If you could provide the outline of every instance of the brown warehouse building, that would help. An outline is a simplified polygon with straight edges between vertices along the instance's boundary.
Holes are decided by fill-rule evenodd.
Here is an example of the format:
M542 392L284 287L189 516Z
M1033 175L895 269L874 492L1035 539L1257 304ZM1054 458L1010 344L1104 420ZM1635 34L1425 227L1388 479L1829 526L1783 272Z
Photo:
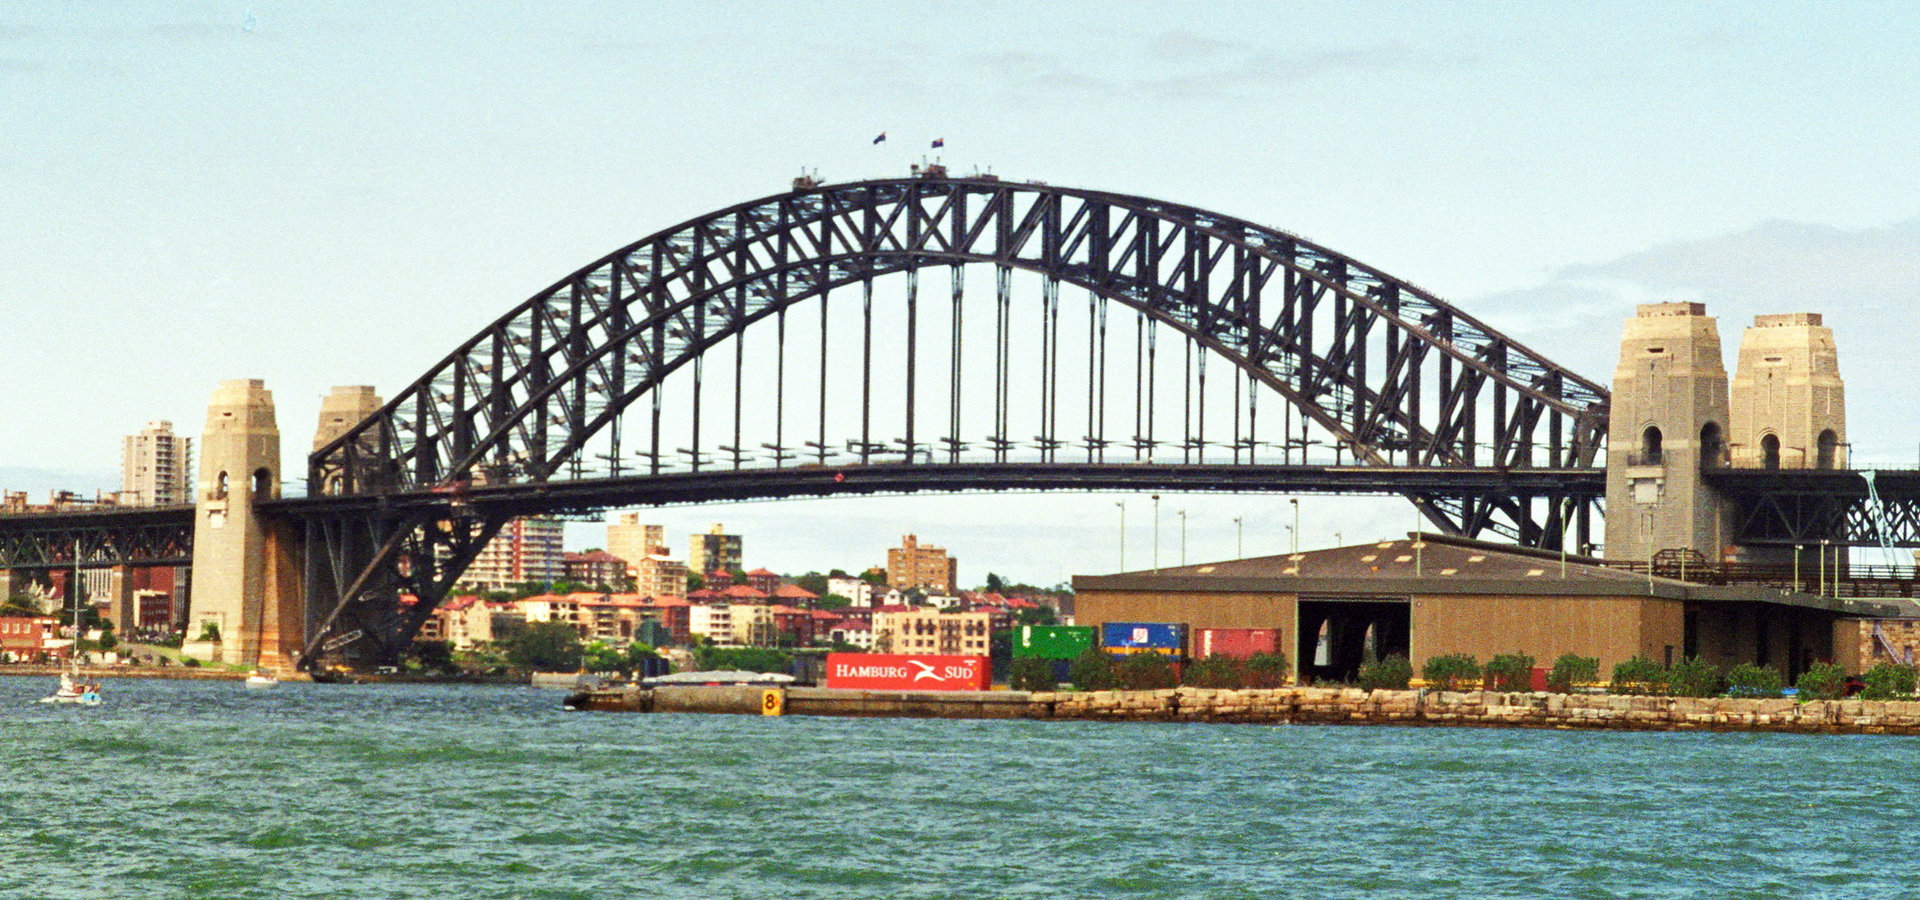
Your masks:
M1525 653L1544 666L1566 652L1599 658L1603 672L1636 654L1668 664L1682 656L1697 656L1723 668L1746 662L1773 666L1793 677L1815 661L1832 660L1854 672L1872 664L1865 635L1875 622L1913 615L1907 603L1829 598L1754 585L1707 586L1606 567L1582 558L1448 537L1425 536L1292 554L1100 576L1075 576L1076 621L1097 627L1109 621L1186 623L1191 628L1277 628L1302 680L1351 680L1369 643L1380 657L1400 653L1418 667L1430 657L1463 652L1484 661L1499 653Z

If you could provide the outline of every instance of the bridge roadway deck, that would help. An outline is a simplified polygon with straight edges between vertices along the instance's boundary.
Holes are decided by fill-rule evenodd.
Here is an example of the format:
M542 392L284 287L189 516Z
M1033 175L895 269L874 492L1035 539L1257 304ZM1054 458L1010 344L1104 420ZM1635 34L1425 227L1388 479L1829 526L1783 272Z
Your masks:
M82 565L93 567L128 564L149 565L188 565L191 561L195 506L187 505L138 507L94 506L48 512L0 514L0 568L44 568L55 565L72 566L74 546L78 545Z
M1354 494L1392 495L1422 493L1452 496L1539 496L1598 497L1604 493L1604 469L1409 468L1364 466L1021 462L1017 463L859 464L744 470L725 469L627 477L461 486L371 495L293 497L261 505L266 514L296 516L357 511L422 509L457 503L513 515L790 497L923 493L1020 492L1055 490L1086 491Z

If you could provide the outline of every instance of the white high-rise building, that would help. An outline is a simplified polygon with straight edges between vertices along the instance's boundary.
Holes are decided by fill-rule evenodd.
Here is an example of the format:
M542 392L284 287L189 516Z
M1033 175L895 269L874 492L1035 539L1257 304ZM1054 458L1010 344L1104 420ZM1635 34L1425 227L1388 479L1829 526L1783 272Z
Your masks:
M565 578L564 544L564 522L556 518L538 517L521 517L508 522L480 553L460 579L461 584L486 589L498 589L510 584L533 582L548 583Z
M123 441L123 475L121 503L145 506L193 503L192 478L191 437L173 435L171 422L153 420L140 433L126 436Z

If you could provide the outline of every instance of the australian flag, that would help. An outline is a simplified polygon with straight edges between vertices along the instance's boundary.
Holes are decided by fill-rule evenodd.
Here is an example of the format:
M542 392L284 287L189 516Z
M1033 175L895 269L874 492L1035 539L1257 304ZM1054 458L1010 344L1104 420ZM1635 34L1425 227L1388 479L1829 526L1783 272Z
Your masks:
M944 138L937 138L932 141L931 146L936 149L944 147Z
M883 142L888 138L885 132L882 132L873 139L872 143L876 145Z

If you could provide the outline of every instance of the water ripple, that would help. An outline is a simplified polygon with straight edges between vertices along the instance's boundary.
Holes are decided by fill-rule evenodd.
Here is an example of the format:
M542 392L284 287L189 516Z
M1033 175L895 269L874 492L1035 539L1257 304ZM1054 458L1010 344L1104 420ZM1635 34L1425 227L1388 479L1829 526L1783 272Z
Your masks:
M222 898L718 898L1391 897L1890 897L1910 894L1902 836L1920 828L1920 808L1907 802L1920 740L1900 738L1095 723L606 715L561 713L557 694L515 688L297 685L252 694L224 683L112 681L108 706L81 712L33 704L44 682L0 678L0 744L10 750L0 801L10 837L0 896Z

